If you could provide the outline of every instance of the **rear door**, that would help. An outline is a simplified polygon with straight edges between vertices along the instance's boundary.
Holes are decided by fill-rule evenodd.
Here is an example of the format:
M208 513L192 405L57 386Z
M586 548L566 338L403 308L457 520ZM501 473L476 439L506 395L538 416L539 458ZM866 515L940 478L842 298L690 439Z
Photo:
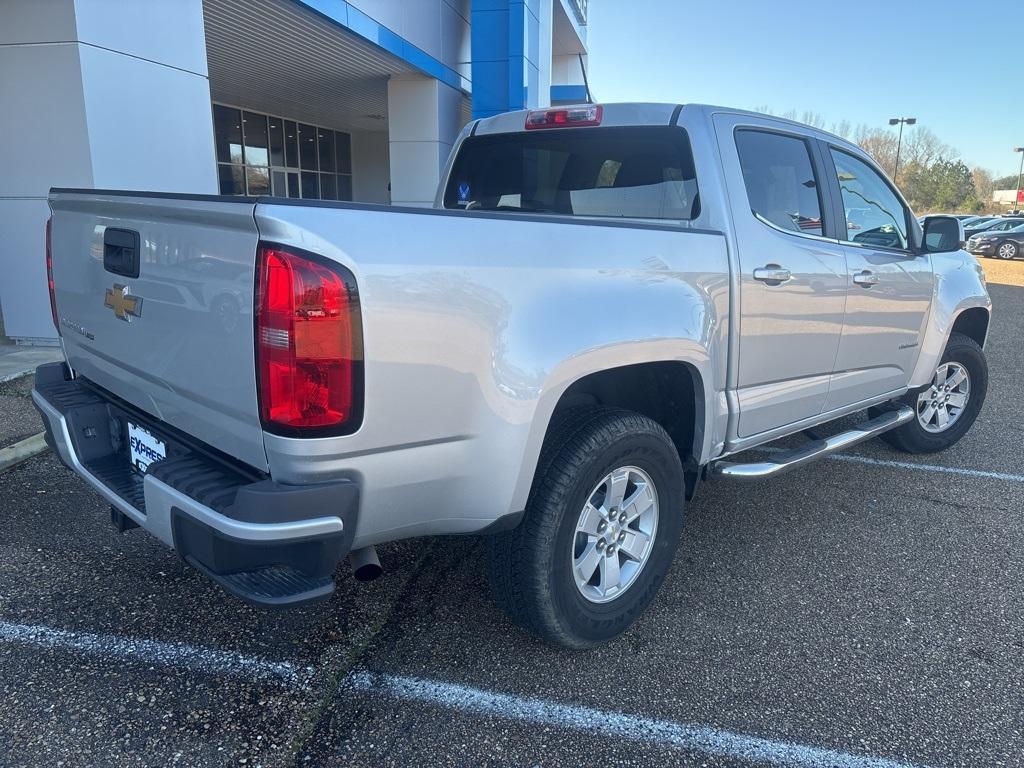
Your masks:
M252 308L258 235L251 200L59 191L51 193L53 266L57 310L64 347L71 367L79 374L147 413L261 470L267 467L256 395Z
M846 296L846 258L825 213L830 201L821 177L821 166L813 140L794 131L786 124L747 115L718 114L714 118L733 218L740 266L739 285L739 339L737 383L739 406L738 437L745 438L818 415L825 403L842 328Z
M913 240L910 211L881 172L863 159L838 147L825 147L824 154L837 207L836 218L845 229L841 236L848 266L848 294L844 327L825 409L839 408L892 392L905 386L911 377L920 352L919 344L934 294L934 279L930 255L917 253Z

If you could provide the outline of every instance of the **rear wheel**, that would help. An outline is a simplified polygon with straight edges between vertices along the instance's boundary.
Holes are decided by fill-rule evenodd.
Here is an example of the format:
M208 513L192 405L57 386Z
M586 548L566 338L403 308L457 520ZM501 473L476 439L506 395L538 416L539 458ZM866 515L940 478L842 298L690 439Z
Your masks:
M897 449L911 453L929 453L944 450L959 441L972 426L980 411L987 393L988 375L987 364L984 352L974 340L962 334L955 333L951 336L945 352L928 385L904 396L900 403L914 408L917 417L901 427L883 434L881 438Z
M683 469L672 440L656 422L633 412L609 409L587 409L573 414L556 425L546 441L523 522L515 530L489 538L488 544L490 578L496 600L514 621L552 642L569 647L589 647L607 641L624 631L652 601L670 567L682 526L684 500Z
M998 258L1006 260L1011 260L1017 257L1019 251L1019 247L1014 241L1005 241L998 244L995 251Z

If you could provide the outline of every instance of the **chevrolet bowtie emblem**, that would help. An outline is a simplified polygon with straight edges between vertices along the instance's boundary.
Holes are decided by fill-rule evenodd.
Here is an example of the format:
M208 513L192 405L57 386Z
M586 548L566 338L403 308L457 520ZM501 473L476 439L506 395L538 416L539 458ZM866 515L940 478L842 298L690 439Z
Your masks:
M141 317L142 298L130 295L128 286L120 284L114 284L112 288L105 291L104 306L113 310L116 317L126 322L130 322L130 316Z

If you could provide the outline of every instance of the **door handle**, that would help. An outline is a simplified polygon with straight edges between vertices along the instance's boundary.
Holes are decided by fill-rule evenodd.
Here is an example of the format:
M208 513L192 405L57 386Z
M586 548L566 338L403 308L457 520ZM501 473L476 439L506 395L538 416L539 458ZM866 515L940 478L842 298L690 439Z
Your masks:
M875 285L879 282L878 276L867 270L865 270L853 276L853 282L856 284L866 288L869 288Z
M780 265L772 263L760 268L753 269L753 278L757 280L773 286L782 284L790 280L792 277L790 270L781 267Z

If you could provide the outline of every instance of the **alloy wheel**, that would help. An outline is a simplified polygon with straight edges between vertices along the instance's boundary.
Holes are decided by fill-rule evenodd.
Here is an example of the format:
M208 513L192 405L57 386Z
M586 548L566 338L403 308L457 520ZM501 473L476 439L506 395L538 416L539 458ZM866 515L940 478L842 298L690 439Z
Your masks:
M965 367L957 362L948 362L940 365L937 369L930 386L917 397L917 419L922 428L931 433L941 433L952 427L958 420L966 408L970 395L970 378Z
M658 515L658 495L652 479L645 471L634 466L622 466L608 473L591 491L577 521L573 543L573 575L578 590L587 600L596 603L608 602L620 596L634 583L650 557L657 531Z

